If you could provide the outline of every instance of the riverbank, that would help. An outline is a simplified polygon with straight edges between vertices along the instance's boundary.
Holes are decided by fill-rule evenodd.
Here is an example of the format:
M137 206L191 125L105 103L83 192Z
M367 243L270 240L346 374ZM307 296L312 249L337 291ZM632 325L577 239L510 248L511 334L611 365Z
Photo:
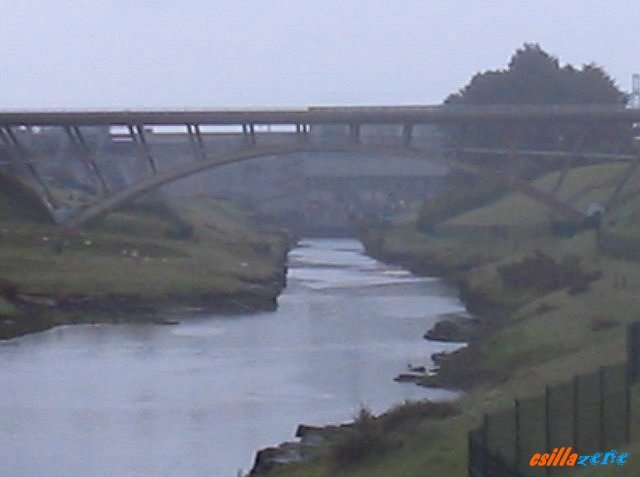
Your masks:
M636 298L640 277L633 264L607 257L589 257L595 238L594 232L587 232L564 243L557 243L545 252L550 254L567 246L581 257L585 270L602 272L601 278L589 282L587 290L569 293L569 287L544 292L504 289L497 268L509 260L520 260L534 252L535 248L520 249L513 257L496 262L488 261L464 269L457 261L445 275L449 281L462 286L462 296L481 323L482 330L466 348L438 360L439 374L424 379L423 385L450 387L467 390L466 395L452 407L456 410L443 418L412 413L412 405L406 406L407 422L391 430L385 427L386 414L368 420L364 431L346 430L331 440L327 439L316 445L313 453L307 453L303 462L271 466L269 472L255 472L251 475L288 476L390 476L395 475L420 476L428 469L433 475L466 476L466 432L480 424L483 414L506 407L517 397L534 396L544 391L545 385L563 382L578 374L590 372L603 365L624 361L625 323L635 320L640 306ZM413 264L414 271L425 263L421 255ZM373 255L392 260L383 250L376 250ZM346 462L338 456L345 452L352 456Z
M163 203L150 203L114 213L89 229L71 230L50 224L13 217L3 217L0 221L0 256L3 266L0 270L0 339L6 339L62 324L131 321L156 321L158 310L186 307L216 312L243 312L275 309L278 294L286 284L286 255L292 241L286 232L256 228L248 216L227 203L204 198L195 198Z
M598 230L591 229L577 230L573 233L554 234L548 223L545 233L521 233L517 226L505 230L505 224L518 223L530 232L530 223L543 223L546 215L543 209L516 194L510 194L494 203L464 213L447 221L466 233L426 233L418 230L415 223L362 224L362 240L369 254L381 260L401 265L418 274L439 276L460 290L460 296L479 323L479 331L465 349L437 358L439 373L421 380L423 385L466 389L466 393L455 405L459 413L440 420L414 415L409 426L396 429L384 446L369 446L349 465L340 465L335 458L335 444L327 444L322 455L303 463L277 467L266 475L283 477L334 476L367 477L438 475L460 477L467 475L467 432L481 424L483 414L511 406L514 399L540 395L546 386L566 382L578 374L590 373L601 367L625 361L626 324L637 319L640 308L640 266L626 255L609 255L601 246L602 233L614 228L631 236L639 208L636 198L630 193L623 203ZM585 204L611 193L613 185L603 174L619 174L619 166L590 166L573 175L575 182L565 183L565 195ZM381 416L369 426L373 434L385 433ZM541 185L555 184L558 178L553 174L537 181ZM635 475L637 466L617 470L623 475ZM588 184L590 179L600 183L597 187ZM472 232L479 227L483 233Z
M434 328L426 331L424 338L455 342L464 341L468 345L456 352L431 356L437 367L437 372L411 380L417 384L429 387L440 387L467 391L480 384L501 378L489 370L477 368L481 344L487 342L496 331L500 321L514 310L514 304L509 300L503 300L473 287L472 270L485 266L499 260L499 256L493 256L491 251L499 249L494 243L477 242L471 246L446 240L434 240L417 232L411 227L387 228L369 227L361 230L361 239L367 254L383 262L399 265L421 276L436 276L456 289L469 314L470 324L461 329L460 320L448 319L438 323Z

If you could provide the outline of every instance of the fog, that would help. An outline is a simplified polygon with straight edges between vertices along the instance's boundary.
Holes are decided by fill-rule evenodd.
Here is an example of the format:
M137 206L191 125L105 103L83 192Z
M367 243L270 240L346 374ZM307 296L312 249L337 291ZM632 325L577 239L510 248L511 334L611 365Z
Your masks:
M578 65L594 62L604 67L623 89L629 89L632 72L639 71L640 46L635 34L640 14L633 1L555 0L520 2L501 0L490 2L407 0L401 2L352 0L270 1L131 1L30 0L4 3L0 27L0 108L79 108L274 107L339 104L435 104L465 84L477 71L503 67L515 49L525 42L536 42L563 61Z

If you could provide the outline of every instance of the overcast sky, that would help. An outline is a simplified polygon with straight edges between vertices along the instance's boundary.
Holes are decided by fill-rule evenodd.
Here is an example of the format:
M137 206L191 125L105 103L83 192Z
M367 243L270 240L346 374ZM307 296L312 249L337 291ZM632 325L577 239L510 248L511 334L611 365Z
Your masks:
M630 90L632 72L640 72L640 10L637 0L503 0L485 1L463 0L136 0L0 0L0 108L74 108L281 107L340 104L436 104L465 84L475 72L504 67L515 50L525 42L536 42L565 63L577 65L594 62L604 67L624 90Z

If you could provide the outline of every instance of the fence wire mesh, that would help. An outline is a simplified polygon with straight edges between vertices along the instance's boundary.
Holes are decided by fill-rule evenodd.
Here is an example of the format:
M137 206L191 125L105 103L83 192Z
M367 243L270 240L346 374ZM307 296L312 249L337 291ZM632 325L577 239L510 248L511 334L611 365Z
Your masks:
M618 365L604 367L593 373L577 376L569 382L547 387L543 395L516 400L512 408L486 416L483 425L469 434L469 477L529 477L564 475L572 469L567 467L530 467L530 459L535 454L552 453L555 448L572 447L577 454L588 454L597 451L605 452L629 441L631 412L630 395L632 376L631 362Z

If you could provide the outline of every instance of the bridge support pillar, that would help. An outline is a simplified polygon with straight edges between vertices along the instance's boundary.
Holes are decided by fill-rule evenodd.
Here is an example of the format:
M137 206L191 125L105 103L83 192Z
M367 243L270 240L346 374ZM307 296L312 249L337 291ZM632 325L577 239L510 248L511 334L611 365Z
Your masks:
M578 138L575 144L573 145L571 153L564 161L563 164L562 169L554 186L551 192L552 194L556 194L562 186L566 177L573 165L574 161L579 155L581 151L584 140L588 133L583 132Z
M510 146L509 151L507 158L506 169L506 174L510 177L516 179L520 176L521 168L521 161L522 159L519 153L519 147L521 143L521 138L523 134L522 130L518 129L519 130L514 131Z
M351 142L355 144L359 144L360 142L360 125L358 124L350 124L349 127L349 134Z
M245 143L249 145L254 146L256 145L255 131L255 127L253 123L248 123L250 124L242 124L242 130L245 141Z
M48 207L52 210L57 208L57 204L50 190L46 184L42 179L33 163L30 161L28 153L19 141L10 126L5 126L1 136L6 145L15 152L20 161L15 161L17 165L23 165L28 175L41 190Z
M206 160L207 158L206 152L203 141L201 135L199 125L186 124L190 143L195 157L199 160Z
M26 165L21 163L18 157L10 150L9 159L12 172L17 175L21 174L26 167ZM11 141L8 135L5 131L4 128L0 128L0 137L5 145L12 151L15 147Z
M80 161L84 164L90 175L97 183L100 193L104 196L108 195L110 191L107 183L91 153L90 149L83 136L79 127L75 126L71 127L65 125L64 129L67 136Z
M635 148L635 152L636 158L630 162L628 166L625 170L621 175L621 178L614 190L608 199L605 205L605 211L608 211L616 202L620 194L631 177L636 171L640 165L640 144L634 144Z
M303 124L296 124L296 133L298 138L298 142L302 142L303 143L308 141L309 126L307 124L301 123Z
M404 146L407 147L411 145L413 130L413 125L411 124L405 124L402 131L403 143Z
M145 136L143 126L139 125L127 125L128 130L133 142L135 142L140 152L144 157L149 165L150 170L153 175L157 174L157 167L152 155L148 144Z
M197 142L200 148L202 155L203 160L207 160L207 154L206 149L199 125L195 123L194 128Z

